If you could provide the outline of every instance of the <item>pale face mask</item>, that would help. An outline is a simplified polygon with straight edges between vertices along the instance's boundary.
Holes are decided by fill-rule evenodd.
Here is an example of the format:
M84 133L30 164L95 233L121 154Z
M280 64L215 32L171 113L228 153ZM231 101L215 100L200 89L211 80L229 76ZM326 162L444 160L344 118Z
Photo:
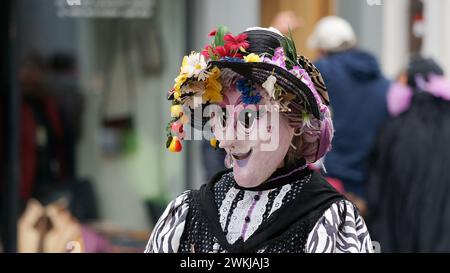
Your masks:
M226 161L232 166L235 180L239 186L249 188L256 187L264 182L281 166L288 151L294 134L294 129L290 127L285 117L272 110L268 106L264 107L264 100L258 105L245 105L240 100L241 93L235 89L225 91L224 104L233 109L232 113L227 112L226 120L220 117L215 117L214 128L214 135L220 142L220 148L226 149L227 155ZM248 138L242 138L243 135Z

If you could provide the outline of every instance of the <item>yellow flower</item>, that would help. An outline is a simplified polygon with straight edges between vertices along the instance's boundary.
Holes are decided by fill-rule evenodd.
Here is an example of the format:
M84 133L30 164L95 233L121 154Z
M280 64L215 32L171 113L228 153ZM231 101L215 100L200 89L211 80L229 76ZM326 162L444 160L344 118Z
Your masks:
M182 61L182 65L180 69L182 72L183 68L187 67L188 63L188 58L189 60L188 56L184 56Z
M187 80L187 75L183 73L179 74L175 79L175 83L174 87L175 91L179 91L184 82Z
M214 148L216 148L214 149L218 148L219 142L216 138L212 138L210 141L210 145Z
M221 73L220 69L217 66L213 67L213 69L209 72L207 73L209 74L208 79L218 79L220 77Z
M172 105L170 109L171 111L171 116L175 118L176 118L180 117L183 113L183 109L182 105Z
M223 99L223 97L221 93L220 92L208 91L210 92L205 92L202 97L204 101L209 101L211 103L220 103Z
M175 91L174 94L174 98L175 100L179 100L181 97L181 92L179 91Z
M253 53L250 54L246 56L244 56L244 58L245 62L249 63L250 62L260 62L260 57L257 55Z
M208 78L206 80L206 86L205 91L202 97L204 101L208 101L212 103L218 103L222 101L223 97L221 93L222 89L222 84L221 84L219 79L221 73L219 68L215 67L207 74L209 74Z

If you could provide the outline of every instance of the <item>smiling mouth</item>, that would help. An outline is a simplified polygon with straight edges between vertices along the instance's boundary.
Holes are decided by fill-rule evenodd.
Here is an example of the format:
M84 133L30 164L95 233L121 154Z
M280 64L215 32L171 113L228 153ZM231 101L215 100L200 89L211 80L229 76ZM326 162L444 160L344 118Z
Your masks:
M252 149L251 149L246 153L232 153L232 157L236 160L238 160L238 161L247 159L251 154L252 153Z

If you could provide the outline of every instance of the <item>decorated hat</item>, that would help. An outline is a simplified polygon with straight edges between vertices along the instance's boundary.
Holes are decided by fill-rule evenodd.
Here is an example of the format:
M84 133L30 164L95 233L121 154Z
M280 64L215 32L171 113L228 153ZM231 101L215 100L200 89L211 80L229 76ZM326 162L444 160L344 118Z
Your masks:
M205 122L201 117L199 121L183 112L183 107L195 108L194 97L201 98L202 105L215 104L221 103L223 99L222 72L228 69L241 76L249 82L263 87L269 97L279 104L281 112L292 113L291 105L301 105L302 112L297 114L310 120L324 121L325 116L329 116L329 99L325 85L319 71L306 57L297 55L296 47L291 35L285 36L273 28L250 28L234 37L226 27L220 26L208 35L213 38L213 42L205 46L201 52L194 52L183 58L182 66L168 97L172 102L171 110L172 118L167 127L167 147L172 151L176 152L181 150L181 141L184 136L183 125L188 124L196 128L202 128ZM258 104L262 96L248 94L252 91L246 88L246 82L238 82L239 89L242 93L242 101L246 104ZM328 150L331 139L331 137L322 150Z

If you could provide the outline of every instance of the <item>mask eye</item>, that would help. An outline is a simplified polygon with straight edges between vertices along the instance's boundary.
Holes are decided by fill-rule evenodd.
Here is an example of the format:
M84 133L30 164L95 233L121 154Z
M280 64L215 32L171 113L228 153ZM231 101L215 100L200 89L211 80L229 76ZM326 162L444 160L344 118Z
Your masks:
M263 107L261 107L261 109L260 107L256 113L256 119L258 119L258 120L266 114L266 109Z
M258 114L255 110L251 109L243 109L239 114L239 115L238 119L241 125L244 126L245 129L248 129L252 127L256 118L257 118Z

